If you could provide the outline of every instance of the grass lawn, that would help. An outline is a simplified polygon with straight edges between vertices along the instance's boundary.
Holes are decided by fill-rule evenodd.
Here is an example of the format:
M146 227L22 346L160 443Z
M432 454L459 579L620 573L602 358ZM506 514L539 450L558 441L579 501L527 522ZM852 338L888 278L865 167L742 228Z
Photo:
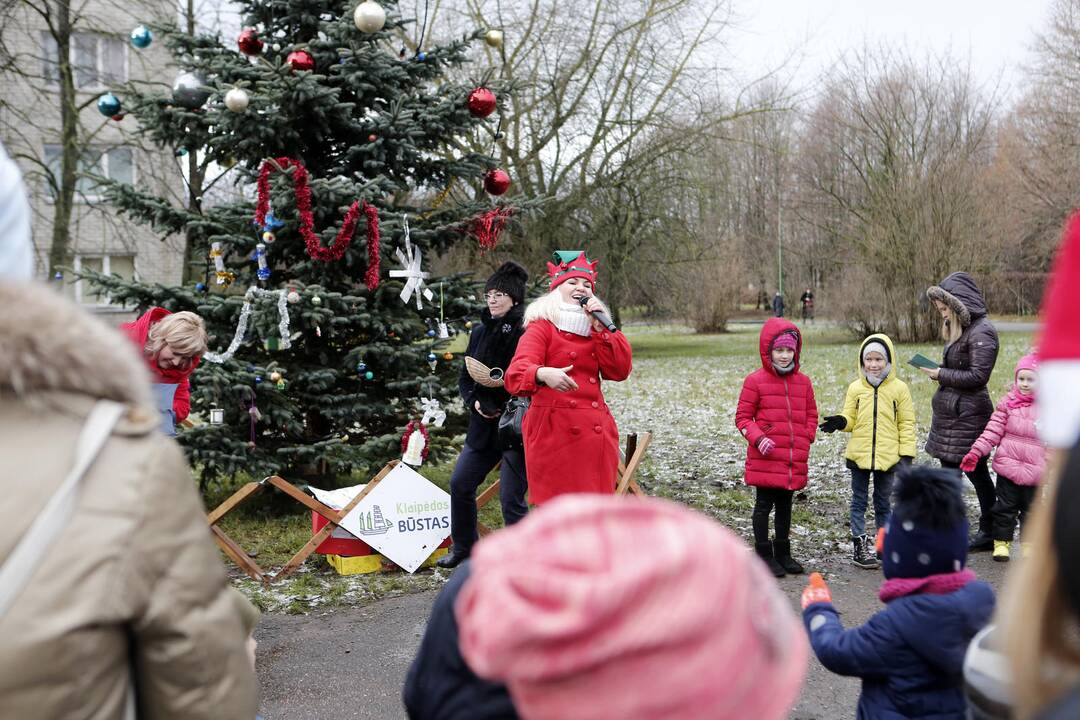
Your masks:
M697 335L679 326L629 326L626 331L634 348L634 372L625 383L605 383L604 390L622 433L651 431L655 437L638 477L649 494L667 497L702 510L749 539L753 492L741 481L745 444L734 425L735 406L744 376L761 365L757 347L760 326L744 325L725 335ZM799 557L812 561L849 552L847 517L850 497L849 474L842 458L848 435L837 432L831 436L820 434L811 452L809 485L797 496L793 516L793 544ZM236 573L236 583L264 609L306 612L317 606L360 603L390 594L417 591L441 585L448 575L438 570L421 570L411 576L400 571L345 577L338 576L319 556L313 556L294 578L266 589ZM256 561L265 567L279 567L310 537L310 518L291 509L283 515L268 497L230 515L221 525L246 548L257 551ZM820 415L836 414L841 408L846 387L856 376L858 342L836 327L812 326L805 329L802 369L813 381ZM995 400L1007 390L1016 361L1028 350L1033 338L1026 332L1002 332L999 359L989 388ZM917 437L921 448L929 428L934 383L913 368L901 362L897 373L911 388L917 415ZM917 352L939 360L943 348L939 344L897 346L899 358L907 358ZM446 489L451 466L422 467L422 473ZM490 526L502 525L496 500L486 507L480 521ZM224 488L206 501L211 508L229 493ZM975 508L974 492L968 487L968 501ZM929 461L920 451L919 461Z

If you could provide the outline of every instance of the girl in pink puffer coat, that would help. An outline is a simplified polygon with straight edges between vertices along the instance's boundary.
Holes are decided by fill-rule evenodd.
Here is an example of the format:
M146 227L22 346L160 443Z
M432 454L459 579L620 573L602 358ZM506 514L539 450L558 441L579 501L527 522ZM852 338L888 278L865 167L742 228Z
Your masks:
M1002 562L1009 561L1010 546L1019 516L1021 530L1042 477L1046 461L1046 448L1039 438L1037 430L1037 411L1033 401L1037 376L1037 358L1033 353L1020 358L1014 373L1014 384L1009 392L998 404L985 429L962 460L961 469L967 471L996 446L992 466L997 476L997 500L992 510L994 548L993 559Z

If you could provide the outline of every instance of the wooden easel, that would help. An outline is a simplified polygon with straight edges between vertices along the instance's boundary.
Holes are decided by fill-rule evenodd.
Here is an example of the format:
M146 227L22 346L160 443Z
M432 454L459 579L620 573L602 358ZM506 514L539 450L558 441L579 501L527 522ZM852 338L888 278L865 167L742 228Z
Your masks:
M392 460L379 471L358 495L354 498L339 512L309 496L279 476L270 476L259 482L247 483L207 515L207 522L218 546L242 569L254 579L265 584L277 582L291 575L338 526L345 516L398 464L399 460ZM269 485L276 488L327 520L326 525L309 539L278 572L272 574L265 571L230 537L216 524L231 511Z
M650 432L644 432L639 435L635 433L628 434L625 451L620 459L617 478L615 480L615 494L622 494L631 493L642 498L646 495L634 479L637 470L651 441L652 436ZM500 481L497 477L494 482L477 497L477 508L478 512L492 500L499 493ZM477 528L478 534L482 537L493 531L478 521ZM495 471L499 468L497 464Z

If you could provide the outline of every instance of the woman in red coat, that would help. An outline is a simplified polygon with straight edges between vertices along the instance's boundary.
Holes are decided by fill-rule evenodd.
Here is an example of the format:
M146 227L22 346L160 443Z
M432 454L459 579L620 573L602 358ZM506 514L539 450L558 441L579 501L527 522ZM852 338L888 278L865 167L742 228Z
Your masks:
M777 577L804 572L802 566L792 558L789 535L793 494L807 484L809 448L815 437L818 417L811 380L799 371L802 341L797 326L779 317L765 321L759 337L759 350L762 367L745 377L735 416L736 426L748 442L745 476L746 484L756 487L756 499L752 517L756 550ZM775 540L770 544L768 533L769 514L775 506Z
M199 363L201 357L207 350L207 335L203 321L197 314L188 311L172 313L160 307L153 307L134 322L124 324L120 327L140 349L155 383L177 385L173 400L173 411L176 423L184 420L190 412L190 392L189 377Z
M524 418L523 435L530 501L538 505L560 494L582 492L613 493L616 485L619 456L619 439L616 424L601 392L601 379L620 381L628 377L632 369L631 348L623 333L608 331L586 312L607 310L593 294L597 263L589 261L583 251L556 251L554 263L548 262L551 292L530 304L523 317L526 328L505 376L505 388L514 395L531 397L531 404ZM589 298L583 308L579 299Z

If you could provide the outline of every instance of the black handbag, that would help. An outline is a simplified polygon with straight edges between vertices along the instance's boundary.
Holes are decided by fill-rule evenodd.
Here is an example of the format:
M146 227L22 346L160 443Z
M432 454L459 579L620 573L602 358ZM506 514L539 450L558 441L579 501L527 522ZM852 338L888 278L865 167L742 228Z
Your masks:
M523 447L522 431L524 418L530 404L530 399L526 397L511 397L498 421L497 436L499 445L503 450L518 449Z

